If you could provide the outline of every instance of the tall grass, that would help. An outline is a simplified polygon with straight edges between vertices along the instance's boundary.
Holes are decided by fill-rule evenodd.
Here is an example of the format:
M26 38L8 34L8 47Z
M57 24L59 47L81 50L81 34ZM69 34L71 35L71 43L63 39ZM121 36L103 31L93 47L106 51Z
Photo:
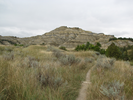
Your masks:
M114 62L114 65L112 66L110 66L106 68L110 63L106 62L105 63L105 59L102 63L102 61L97 63L100 63L101 67L102 68L99 68L95 67L92 71L91 76L91 80L92 84L90 86L88 90L88 100L111 100L111 99L112 98L113 100L133 100L133 95L132 97L133 89L133 68L127 63L123 61L118 61ZM111 96L111 94L108 94L108 96L101 92L101 88L105 90L106 88L108 93L114 93L112 92L116 91L114 92L119 91L117 90L111 90L111 89L118 89L114 86L115 87L111 87L114 85L110 85L113 83L111 82L116 82L112 84L117 84L117 82L124 83L123 88L121 91L120 89L119 92L115 95L115 93L113 94L114 96L115 97L112 97ZM109 61L109 58L105 58L106 60L108 59ZM111 86L109 87L107 88L107 86ZM110 89L109 91L108 89L109 89ZM106 67L103 67L104 66ZM111 67L113 68L110 68ZM110 97L109 99L110 96L111 98Z
M124 95L124 99L127 100L132 100L133 98L132 94L133 92L133 67L130 66L129 63L121 61L116 61L113 59L107 58L104 56L99 56L100 58L92 51L82 51L78 52L72 51L61 51L54 47L55 48L49 48L45 46L34 45L26 48L20 47L0 46L0 100L75 100L78 96L79 91L81 87L81 84L85 79L86 74L91 67L95 65L95 61L98 57L98 59L96 62L96 66L92 71L91 76L91 80L92 84L90 86L87 93L88 95L88 100L106 100L111 99L105 95L100 92L101 88L101 86L103 86L102 90L113 83L110 82L119 81L120 83L124 83L122 92L120 92L119 96ZM54 54L51 52L55 52L56 50L59 51ZM113 97L114 100L118 99L115 97ZM81 59L77 62L77 58ZM64 61L60 59L63 57ZM48 52L47 49L51 49Z
M17 66L12 66L10 63L12 62L7 62L5 59L5 61L1 59L0 62L1 63L0 68L1 71L0 74L1 75L0 80L1 85L0 92L1 90L0 94L2 98L0 99L5 100L32 100L36 98L36 99L38 98L39 99L43 99L41 94L41 96L37 93L41 93L44 94L40 88L38 83L35 77L35 71L27 68L21 68Z
M77 98L82 81L84 81L87 72L94 64L95 63L85 62L84 60L86 56L84 57L83 55L80 59L82 60L78 63L76 63L69 65L69 64L64 66L60 63L59 59L52 54L47 51L47 47L43 46L39 46L33 45L35 46L30 46L26 48L20 47L14 48L12 52L14 56L13 55L13 59L10 60L4 59L9 57L8 53L2 53L0 57L0 100L74 100ZM3 55L8 54L5 56Z

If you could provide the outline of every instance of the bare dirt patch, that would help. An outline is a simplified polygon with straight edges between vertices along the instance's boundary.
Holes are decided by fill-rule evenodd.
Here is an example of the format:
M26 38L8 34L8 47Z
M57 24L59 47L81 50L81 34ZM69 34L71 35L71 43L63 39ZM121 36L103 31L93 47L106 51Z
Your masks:
M50 51L46 51L42 50L42 51L39 52L41 53L52 54L52 52Z

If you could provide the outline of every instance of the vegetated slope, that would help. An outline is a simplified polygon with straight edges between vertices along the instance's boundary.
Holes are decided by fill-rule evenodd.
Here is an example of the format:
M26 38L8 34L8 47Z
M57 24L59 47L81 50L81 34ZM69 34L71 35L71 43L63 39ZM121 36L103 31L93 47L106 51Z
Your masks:
M127 40L125 41L120 40L120 41L108 41L112 38L116 38L112 35L106 35L103 33L95 33L90 31L86 31L80 28L76 27L71 28L66 26L62 26L60 27L55 29L42 35L35 36L31 37L24 38L10 37L0 36L0 44L2 44L7 45L17 43L15 44L31 45L35 45L39 44L48 45L46 44L57 46L63 46L68 48L72 48L77 46L78 45L85 44L86 42L90 42L92 44L96 44L98 42L103 46L101 47L105 49L113 42L117 45L120 46L122 46L133 45L133 42Z

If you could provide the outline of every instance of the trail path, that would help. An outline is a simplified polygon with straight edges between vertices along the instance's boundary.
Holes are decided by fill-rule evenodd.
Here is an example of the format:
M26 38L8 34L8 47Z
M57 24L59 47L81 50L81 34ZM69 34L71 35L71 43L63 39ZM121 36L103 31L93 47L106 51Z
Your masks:
M91 83L90 79L91 71L91 70L94 66L87 72L86 79L82 84L79 94L78 98L75 100L86 100L87 90L89 86Z

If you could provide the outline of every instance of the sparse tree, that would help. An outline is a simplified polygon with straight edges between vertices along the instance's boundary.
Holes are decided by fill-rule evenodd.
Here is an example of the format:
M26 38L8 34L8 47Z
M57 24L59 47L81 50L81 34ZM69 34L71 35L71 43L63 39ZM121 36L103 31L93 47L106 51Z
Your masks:
M121 57L121 53L119 47L117 47L113 42L108 48L106 51L106 56L111 57L116 57L114 58L119 59Z

